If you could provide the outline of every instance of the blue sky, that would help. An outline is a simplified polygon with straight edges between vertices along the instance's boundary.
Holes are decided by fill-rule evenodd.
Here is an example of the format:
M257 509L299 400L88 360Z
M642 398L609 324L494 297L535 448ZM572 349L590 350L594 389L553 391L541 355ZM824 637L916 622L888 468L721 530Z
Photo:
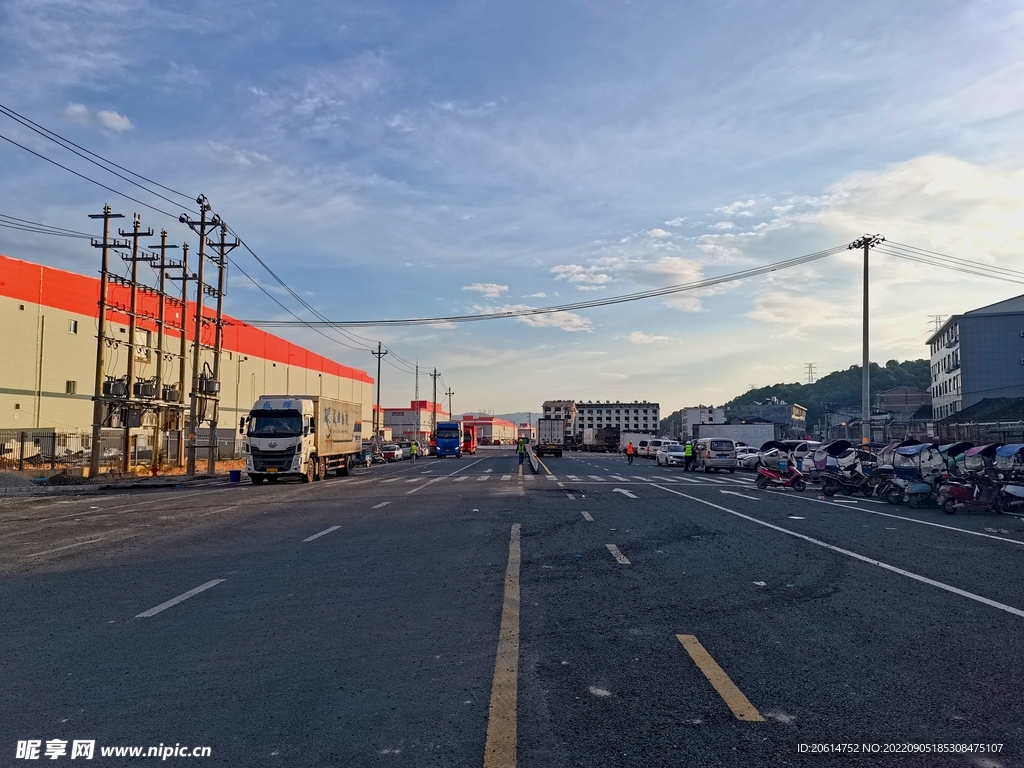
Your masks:
M1016 2L792 3L762 2L316 3L5 0L0 7L0 101L123 165L189 194L203 193L258 254L324 314L339 319L448 315L589 299L693 280L842 244L868 232L977 261L1018 267L1024 238L1024 13ZM851 255L707 291L525 322L505 320L451 327L366 330L405 358L439 369L456 393L455 409L534 410L551 397L657 399L666 411L698 403L720 403L754 385L801 379L806 361L824 372L860 362L859 264ZM1019 287L877 257L873 285L872 359L924 357L929 315L959 312L1021 292ZM0 213L80 230L104 202L184 241L181 225L93 187L7 145L0 147ZM96 271L96 253L78 243L0 230L0 252L85 272ZM286 316L236 274L229 285L228 311L246 319ZM334 344L309 330L281 333L347 364L373 370L370 353ZM412 376L384 367L383 400L397 404L412 398ZM73 161L6 120L0 132L62 161ZM268 286L272 283L251 258L237 252L238 263Z

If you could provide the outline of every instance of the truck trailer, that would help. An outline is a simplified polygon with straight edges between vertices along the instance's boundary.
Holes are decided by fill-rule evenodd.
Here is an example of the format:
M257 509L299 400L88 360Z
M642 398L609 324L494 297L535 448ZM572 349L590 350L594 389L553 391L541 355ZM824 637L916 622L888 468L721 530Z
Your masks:
M565 420L560 418L551 418L545 417L538 420L537 442L534 448L535 455L539 457L546 455L559 457L563 455L565 436Z
M253 484L262 484L264 480L273 483L282 477L296 477L305 483L326 479L329 470L335 470L338 476L347 476L362 454L362 404L337 400L317 395L261 395L248 415L240 420L240 433L245 436L246 470Z

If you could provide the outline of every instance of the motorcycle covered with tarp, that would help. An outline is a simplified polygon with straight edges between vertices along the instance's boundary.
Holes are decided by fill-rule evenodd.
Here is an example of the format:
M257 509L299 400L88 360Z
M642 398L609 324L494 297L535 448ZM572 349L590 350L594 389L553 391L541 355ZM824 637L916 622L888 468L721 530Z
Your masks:
M755 482L756 487L762 490L772 487L791 487L796 491L801 492L806 489L806 481L802 472L797 469L795 458L790 447L780 441L769 441L760 446L759 453L762 457L769 455L776 457L770 464L764 457L757 468L758 476Z
M929 443L919 443L897 448L894 455L894 485L902 491L903 497L912 508L919 508L937 499L937 495L945 466L945 461L937 445ZM895 491L889 491L890 495L895 495Z
M950 474L959 476L965 474L966 452L974 447L974 443L967 441L959 441L952 443L946 444L939 446L939 450L943 457L946 470Z
M964 474L958 477L948 472L939 488L937 500L947 514L954 514L959 511L989 511L994 510L1001 513L1000 501L1001 487L995 464L996 452L1004 443L993 443L968 449L964 454Z
M873 495L874 489L870 475L865 472L864 463L875 459L874 455L855 448L849 440L838 440L816 450L814 456L815 468L820 474L823 495L833 496L837 493L849 495L859 490L868 496Z
M890 444L882 448L878 455L877 465L871 472L872 480L875 486L875 492L880 498L884 498L892 504L897 504L902 501L904 493L903 488L895 483L895 454L897 449L902 447L920 444L921 441L914 439L909 439Z
M1024 444L1006 444L996 449L994 464L1001 487L998 507L1001 512L1018 512L1024 510Z

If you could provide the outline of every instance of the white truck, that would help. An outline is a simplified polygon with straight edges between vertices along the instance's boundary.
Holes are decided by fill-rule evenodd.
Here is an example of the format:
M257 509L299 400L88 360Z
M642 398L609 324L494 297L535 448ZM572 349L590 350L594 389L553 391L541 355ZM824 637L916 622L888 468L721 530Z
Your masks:
M565 420L561 418L539 418L538 423L537 441L534 450L535 455L539 457L546 455L558 457L562 457L564 448L565 430Z
M595 432L594 428L583 428L583 438L582 445L584 450L590 451L594 450L595 440Z
M642 441L645 449L649 441L656 436L649 433L633 432L626 432L624 431L620 433L619 446L619 451L624 454L627 446L631 441L638 456Z
M725 438L743 442L753 447L758 448L766 442L778 439L775 424L718 424L714 425L708 424L694 425L700 439L709 438Z
M266 480L273 483L283 476L297 477L304 482L320 481L333 469L340 476L347 476L362 453L362 405L315 395L261 395L248 415L240 420L239 431L245 436L246 470L253 484L260 485Z

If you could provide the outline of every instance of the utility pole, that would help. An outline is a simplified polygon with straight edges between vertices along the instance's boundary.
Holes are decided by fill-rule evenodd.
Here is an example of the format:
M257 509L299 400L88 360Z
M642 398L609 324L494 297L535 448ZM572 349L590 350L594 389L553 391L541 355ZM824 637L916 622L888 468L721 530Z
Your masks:
M159 297L157 350L156 369L156 397L163 402L163 376L164 346L167 296L166 291L166 270L174 268L168 265L166 256L167 250L178 247L167 243L167 230L162 228L159 250ZM157 408L156 423L154 429L152 455L152 467L159 468L160 445L160 439L163 423L164 408Z
M130 233L119 228L119 235L132 238L131 258L127 259L131 262L130 304L128 340L129 355L127 365L128 402L135 399L135 374L136 338L138 307L138 263L143 260L152 262L152 257L139 255L139 238L152 236L154 232L151 228L145 231L141 231L141 217L135 213L133 220L133 229ZM124 427L124 435L122 465L122 472L128 473L131 463L131 421L129 416ZM130 407L126 414L132 413Z
M178 414L177 445L177 464L179 468L185 465L185 427L182 417L182 405L184 401L184 389L186 378L188 301L188 282L194 277L189 273L188 262L189 245L185 242L182 247L183 257L180 263L170 262L172 268L181 268L181 278L171 277L172 280L180 279L182 283L180 305L180 340L178 357L179 361L179 368L177 394Z
M209 241L208 245L217 252L218 278L215 338L213 376L216 388L216 394L213 405L213 412L210 424L210 440L208 452L207 474L215 474L215 466L216 456L219 451L217 431L219 420L220 386L221 381L220 374L223 345L223 303L226 287L227 254L240 245L239 241L227 242L227 224L220 222L220 237L218 242Z
M433 380L433 389L432 408L433 412L432 423L432 432L436 437L437 423L437 380L440 375L434 367L432 375L430 374Z
M886 241L884 237L877 235L866 235L849 245L847 249L863 248L863 310L862 331L863 335L862 388L862 444L867 445L871 440L870 370L869 353L869 255L870 249L880 243Z
M371 350L371 354L377 357L377 389L376 406L374 416L374 440L379 442L382 429L382 423L380 411L381 377L381 359L388 354L388 351L382 349L382 343L378 341L378 350L375 352Z
M454 419L454 414L452 404L452 397L454 393L449 387L446 394L449 400L449 410L450 418Z
M813 384L815 372L814 373L815 363L806 363L805 365L807 380L807 384Z
M186 224L199 235L199 246L197 276L196 306L192 370L192 382L187 433L187 457L186 474L190 477L195 476L198 425L201 421L198 411L199 403L200 357L202 333L204 282L204 273L206 237L208 231L220 225L219 217L215 214L208 220L211 207L204 195L200 195L196 201L200 209L200 219L197 223L184 214L179 217L180 222Z
M415 378L414 399L416 404L415 408L416 418L416 441L418 442L420 438L421 428L421 411L419 403L419 376L418 359L415 365Z
M101 454L101 439L104 414L103 389L105 368L106 316L109 248L117 246L117 242L110 242L109 235L110 218L123 218L123 214L113 214L109 205L105 205L102 214L91 214L88 218L103 219L103 236L101 241L91 240L91 246L101 248L101 263L97 346L92 435L89 476L96 477L99 473Z

